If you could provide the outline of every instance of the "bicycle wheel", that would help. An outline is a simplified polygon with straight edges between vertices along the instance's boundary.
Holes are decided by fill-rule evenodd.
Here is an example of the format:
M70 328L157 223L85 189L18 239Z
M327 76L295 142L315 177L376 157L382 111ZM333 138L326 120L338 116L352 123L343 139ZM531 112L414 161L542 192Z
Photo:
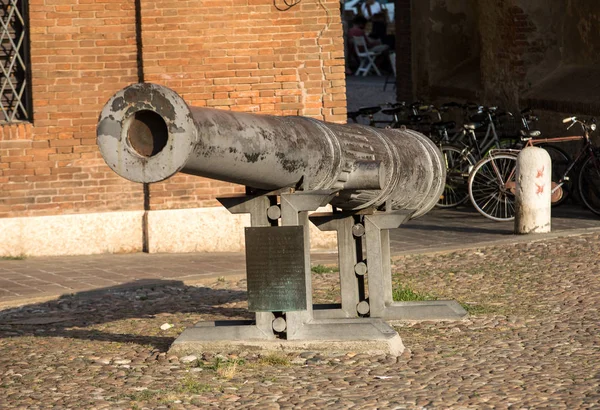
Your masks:
M546 150L550 156L552 163L552 196L551 200L552 206L559 206L567 200L572 190L572 182L568 179L563 181L562 185L558 186L558 182L566 176L565 173L572 162L570 158L563 150L556 146L545 144L537 145Z
M516 169L516 155L508 154L492 154L478 162L469 177L468 185L469 195L474 206L483 216L496 221L509 221L514 219L515 213L515 201L516 181L515 177Z
M595 156L590 156L584 163L579 174L579 183L578 185L581 198L585 205L595 214L600 215L600 159Z
M442 194L436 205L442 208L450 208L455 207L465 202L468 198L467 184L469 172L476 163L471 156L464 152L464 148L452 145L442 145L441 150L446 167L446 183Z

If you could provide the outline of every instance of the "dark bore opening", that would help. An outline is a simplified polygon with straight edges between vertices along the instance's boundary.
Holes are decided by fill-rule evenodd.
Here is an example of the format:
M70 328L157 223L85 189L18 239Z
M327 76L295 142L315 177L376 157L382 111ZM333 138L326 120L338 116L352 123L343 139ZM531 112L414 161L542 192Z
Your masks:
M129 128L127 137L131 146L140 156L151 157L159 153L166 146L168 139L168 131L166 123L160 115L152 111L147 110L143 110L135 113Z

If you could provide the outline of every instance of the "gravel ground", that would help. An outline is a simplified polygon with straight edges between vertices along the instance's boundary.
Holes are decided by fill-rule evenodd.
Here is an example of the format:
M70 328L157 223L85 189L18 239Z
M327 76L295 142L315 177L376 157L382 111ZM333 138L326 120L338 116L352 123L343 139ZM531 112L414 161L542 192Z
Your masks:
M513 245L507 245L442 254L405 256L394 262L394 281L414 297L453 298L462 303L472 315L460 322L404 323L396 326L407 349L399 358L342 352L326 356L311 351L297 355L262 355L253 351L210 353L197 357L177 357L168 355L167 348L183 328L201 320L247 318L244 281L217 280L208 286L187 286L175 280L157 286L82 293L41 304L0 311L0 408L77 408L141 409L178 408L339 409L538 408L547 407L573 409L600 407L600 284L599 275L600 235L588 235ZM336 273L315 274L316 301L330 301L337 289ZM164 323L174 324L171 329L160 330Z

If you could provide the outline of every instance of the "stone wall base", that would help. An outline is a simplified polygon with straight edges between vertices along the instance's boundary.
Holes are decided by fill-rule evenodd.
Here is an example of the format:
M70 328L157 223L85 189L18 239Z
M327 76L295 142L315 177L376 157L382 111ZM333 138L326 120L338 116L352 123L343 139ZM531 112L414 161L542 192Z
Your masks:
M114 212L33 217L5 218L0 219L0 256L52 256L142 252L144 247L143 211ZM244 252L244 227L250 225L249 215L232 215L222 207L148 211L148 253L221 252ZM311 246L313 250L334 250L336 246L336 234L331 232L321 232L315 227L311 225Z

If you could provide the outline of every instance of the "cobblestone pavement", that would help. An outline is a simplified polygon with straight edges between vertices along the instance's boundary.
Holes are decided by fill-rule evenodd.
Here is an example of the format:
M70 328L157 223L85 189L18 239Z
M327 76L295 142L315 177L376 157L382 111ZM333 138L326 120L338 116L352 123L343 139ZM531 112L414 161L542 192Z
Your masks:
M576 409L600 407L600 279L600 234L556 238L523 244L509 244L437 254L401 256L394 264L396 290L412 298L455 298L467 308L471 317L459 322L400 323L397 328L407 348L399 358L342 352L325 356L312 351L297 355L265 355L250 351L207 353L198 357L169 356L166 349L183 328L202 320L247 318L244 280L216 279L208 286L192 286L173 280L142 287L112 288L79 293L47 302L0 311L0 408L109 408L114 409L139 408L241 408L276 409L295 408L426 409L449 408L557 408ZM338 295L336 273L314 274L316 301L330 301ZM171 329L160 330L164 323L174 324Z

